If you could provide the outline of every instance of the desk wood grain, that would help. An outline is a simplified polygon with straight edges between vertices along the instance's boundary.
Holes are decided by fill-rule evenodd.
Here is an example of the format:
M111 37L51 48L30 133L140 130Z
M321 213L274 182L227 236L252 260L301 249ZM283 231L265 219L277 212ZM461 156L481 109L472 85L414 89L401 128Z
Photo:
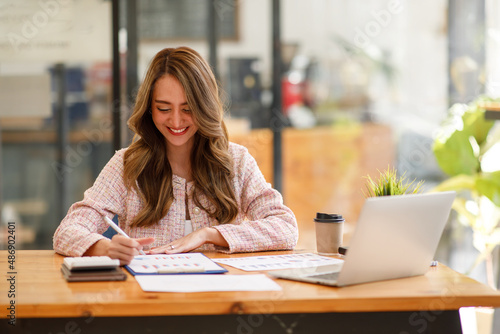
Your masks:
M416 310L455 310L464 306L483 306L500 307L500 293L464 275L458 273L443 265L432 268L423 276L364 284L341 288L337 288L277 279L276 282L282 287L282 291L246 292L161 293L144 292L132 276L122 282L66 282L59 269L64 257L47 250L17 250L15 266L16 318L72 317L115 317L138 316L253 314L288 313L363 312L405 311ZM5 251L0 251L0 269L3 277L0 283L0 307L4 314L11 301L6 292L9 288L7 259L9 254ZM218 253L205 253L211 258L251 256L256 254L239 254L229 255ZM249 274L249 273L226 266L230 274ZM292 252L268 252L258 254L284 254Z

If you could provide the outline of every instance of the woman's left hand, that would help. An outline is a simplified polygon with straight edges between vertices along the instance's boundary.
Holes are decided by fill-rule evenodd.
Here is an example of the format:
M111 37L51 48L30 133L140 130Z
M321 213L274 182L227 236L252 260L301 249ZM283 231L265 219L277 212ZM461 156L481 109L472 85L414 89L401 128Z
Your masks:
M153 248L149 252L149 254L158 254L163 253L168 254L181 253L188 252L197 248L201 246L206 243L212 243L224 247L228 247L227 241L225 240L217 229L206 227L204 227L170 243L159 247Z

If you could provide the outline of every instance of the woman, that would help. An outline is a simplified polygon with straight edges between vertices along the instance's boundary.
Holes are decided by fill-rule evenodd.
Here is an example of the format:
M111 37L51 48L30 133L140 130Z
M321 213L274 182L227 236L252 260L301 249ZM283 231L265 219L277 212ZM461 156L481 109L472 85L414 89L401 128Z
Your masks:
M85 192L84 199L72 205L54 235L54 249L61 254L71 256L91 256L106 255L120 260L122 264L127 264L145 247L150 247L149 254L187 252L193 250L216 250L228 252L248 252L294 248L298 237L297 223L291 210L283 205L281 195L266 182L255 161L244 147L229 142L226 128L223 121L223 108L219 95L217 83L209 66L195 50L185 47L163 49L153 59L138 93L135 107L128 126L136 133L133 142L128 148L117 151L101 172L93 186ZM101 235L108 227L102 216L111 217L118 215L119 225L131 238L115 235L111 240Z

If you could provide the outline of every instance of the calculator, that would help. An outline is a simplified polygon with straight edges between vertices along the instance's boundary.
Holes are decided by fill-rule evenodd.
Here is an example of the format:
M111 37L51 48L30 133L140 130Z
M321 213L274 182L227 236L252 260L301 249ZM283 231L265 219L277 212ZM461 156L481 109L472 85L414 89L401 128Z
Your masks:
M117 259L112 259L107 256L88 256L84 257L68 257L64 258L63 263L70 271L106 269L112 269L120 266L120 261Z

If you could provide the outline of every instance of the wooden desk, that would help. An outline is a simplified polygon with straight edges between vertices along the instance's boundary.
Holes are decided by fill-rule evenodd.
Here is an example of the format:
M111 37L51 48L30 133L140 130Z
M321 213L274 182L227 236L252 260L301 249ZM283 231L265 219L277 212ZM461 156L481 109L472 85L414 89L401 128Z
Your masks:
M320 333L340 329L340 333L363 332L400 333L460 333L458 309L464 306L483 306L500 307L500 293L443 265L430 269L426 275L416 277L337 288L277 279L283 291L251 292L159 293L144 292L132 276L122 282L87 282L67 283L59 272L63 257L51 251L20 250L16 254L14 274L9 274L7 251L0 251L0 268L2 275L0 283L0 333L17 333L109 333L114 330L121 333L146 333L147 329L170 328L169 333L286 333L285 329L294 327L293 333ZM16 326L8 325L10 304L13 299L8 296L10 285L8 279L15 276L15 308ZM229 255L218 253L206 253L210 257L247 256L256 254L243 254ZM231 274L247 274L249 273L226 266ZM270 252L258 254L282 254L291 252Z

